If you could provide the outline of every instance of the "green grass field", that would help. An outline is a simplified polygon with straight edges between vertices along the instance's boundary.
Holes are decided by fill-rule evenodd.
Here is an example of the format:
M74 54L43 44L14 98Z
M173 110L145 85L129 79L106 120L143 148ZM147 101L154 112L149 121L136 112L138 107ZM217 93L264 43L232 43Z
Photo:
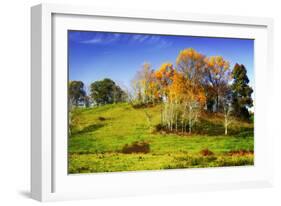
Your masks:
M80 173L107 172L122 171L149 170L154 170L180 168L187 168L231 166L254 165L254 148L253 123L234 121L229 130L229 135L225 137L222 121L222 117L218 115L203 115L195 126L193 135L177 133L179 134L170 134L159 131L155 131L155 126L160 123L160 114L161 106L159 105L147 108L135 108L127 103L121 103L117 104L111 104L94 108L76 108L72 113L72 119L71 134L69 138L69 174ZM125 152L124 148L135 144L145 144L149 149L145 152ZM146 112L152 116L152 124L147 121Z

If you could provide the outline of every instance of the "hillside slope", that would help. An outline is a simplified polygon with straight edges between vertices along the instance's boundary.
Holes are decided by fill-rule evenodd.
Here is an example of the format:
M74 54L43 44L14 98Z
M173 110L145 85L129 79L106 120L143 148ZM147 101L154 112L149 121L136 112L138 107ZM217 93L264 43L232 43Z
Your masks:
M69 173L121 171L138 170L151 170L171 168L209 167L216 166L249 165L253 165L253 159L254 142L253 135L253 124L244 122L234 121L230 128L230 136L223 136L222 116L212 116L204 114L195 127L195 134L191 135L173 134L169 134L155 131L155 125L160 124L160 117L161 105L147 108L135 108L126 103L101 106L96 108L79 108L74 111L72 115L72 132L69 138ZM126 148L135 145L145 145L149 150L145 152L136 151L128 153L124 152ZM147 114L153 118L148 122Z

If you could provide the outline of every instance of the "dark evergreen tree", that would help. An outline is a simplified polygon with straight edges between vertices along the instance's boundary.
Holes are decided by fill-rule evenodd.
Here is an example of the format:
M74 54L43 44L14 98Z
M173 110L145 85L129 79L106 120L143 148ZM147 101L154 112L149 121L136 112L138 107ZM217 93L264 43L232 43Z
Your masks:
M251 96L253 92L253 90L249 85L249 79L247 75L247 71L244 65L242 64L240 65L236 63L232 72L233 80L234 80L231 88L232 90L232 102L233 112L235 116L245 119L249 120L250 116L248 109L248 108L253 106L253 100Z

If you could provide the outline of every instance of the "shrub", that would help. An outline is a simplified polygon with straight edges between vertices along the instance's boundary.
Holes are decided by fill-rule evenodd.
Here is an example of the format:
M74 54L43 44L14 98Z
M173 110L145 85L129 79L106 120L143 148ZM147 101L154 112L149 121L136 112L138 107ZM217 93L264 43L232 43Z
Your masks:
M122 153L126 154L137 153L149 153L150 151L150 147L149 143L142 141L143 142L136 141L129 145L129 144L124 145L122 149Z
M134 109L135 109L150 108L154 106L154 104L152 103L145 103L139 102L137 103L136 103L132 105Z
M101 116L97 118L101 121L105 121L107 119L105 117L101 117Z
M158 124L156 125L155 126L155 130L156 132L161 131L164 129L165 129L163 125L162 124Z
M207 148L208 149L204 149L200 151L200 154L203 156L210 156L215 154L210 150Z

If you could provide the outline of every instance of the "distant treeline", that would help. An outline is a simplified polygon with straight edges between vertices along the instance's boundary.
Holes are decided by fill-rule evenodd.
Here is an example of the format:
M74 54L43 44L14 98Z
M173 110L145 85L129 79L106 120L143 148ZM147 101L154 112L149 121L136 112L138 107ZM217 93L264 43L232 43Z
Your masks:
M90 93L89 97L86 93L84 83L81 81L70 81L69 84L69 102L71 107L74 106L83 106L88 107L91 105L96 105L96 106L121 102L126 102L127 100L127 92L123 91L114 81L108 78L102 80L93 82L90 86Z

